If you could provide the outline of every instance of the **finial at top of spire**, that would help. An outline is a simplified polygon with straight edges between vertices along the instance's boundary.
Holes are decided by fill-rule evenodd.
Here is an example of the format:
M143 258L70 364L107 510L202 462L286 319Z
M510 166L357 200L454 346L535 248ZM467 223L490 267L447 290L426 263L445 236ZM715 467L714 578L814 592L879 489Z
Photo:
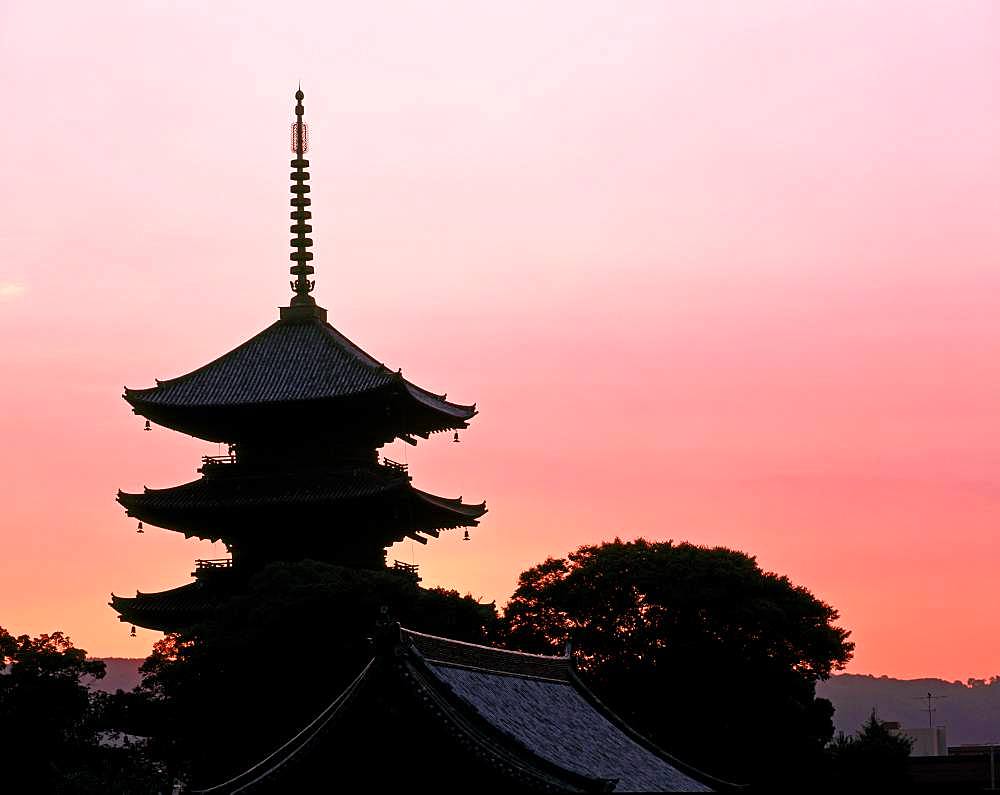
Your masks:
M313 229L309 223L312 213L307 209L312 203L306 194L310 193L308 167L310 162L303 157L308 150L308 128L303 119L304 113L302 102L304 95L300 84L295 96L297 102L295 109L296 121L291 124L291 149L295 156L291 161L292 172L291 201L292 210L290 217L294 222L289 230L296 236L291 240L292 252L289 257L293 262L290 272L295 278L290 284L294 293L287 312L282 308L282 317L293 317L300 309L311 316L321 310L325 320L325 311L316 307L314 298L310 295L316 282L307 278L314 273L314 268L310 263L314 256L309 250L313 241L307 236Z
M305 96L300 87L295 93L295 97L297 101L294 110L296 116L296 120L291 127L291 148L300 160L304 153L308 151L308 125L303 121L304 113L304 108L302 101Z

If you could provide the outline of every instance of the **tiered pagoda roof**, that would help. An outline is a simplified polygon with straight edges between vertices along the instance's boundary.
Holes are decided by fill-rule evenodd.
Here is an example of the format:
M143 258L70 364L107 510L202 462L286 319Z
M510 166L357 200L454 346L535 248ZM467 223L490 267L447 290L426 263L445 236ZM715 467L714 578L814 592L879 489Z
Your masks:
M195 792L223 795L247 791L264 792L297 791L300 786L334 778L346 786L377 779L387 786L406 785L407 789L578 792L705 792L738 788L682 763L640 735L598 700L576 676L571 657L534 655L457 641L396 627L394 640L381 644L380 652L355 680L301 732L262 761L227 782ZM406 747L393 751L394 761L404 769L399 781L382 780L393 773L360 768L349 744L369 742L361 729L368 724L387 732L390 725L403 737L408 737L418 763L404 766Z
M372 357L325 321L325 314L317 307L283 318L233 350L201 368L146 389L125 389L124 397L135 412L159 424L210 441L229 442L259 434L268 427L262 415L284 416L280 429L287 432L287 413L292 404L308 404L310 433L350 432L365 424L376 445L398 438L426 437L433 432L463 429L477 412L475 405L459 405L413 384Z
M226 591L206 577L182 586L164 591L148 593L137 592L135 597L123 597L112 594L109 604L119 615L120 621L162 632L171 632L195 624L218 606Z
M376 529L385 533L385 546L408 537L426 543L419 533L436 536L439 530L475 526L486 511L486 504L465 504L462 500L440 497L412 487L410 478L401 466L368 465L348 462L321 469L275 472L247 470L237 464L221 464L209 469L218 472L194 481L166 489L145 489L140 493L119 492L118 499L130 516L157 526L214 541L221 539L234 540L253 526L281 521L287 528L285 532L294 532L297 525L307 526L310 533L318 532L310 518L335 515L338 520L330 530L349 521L353 529Z

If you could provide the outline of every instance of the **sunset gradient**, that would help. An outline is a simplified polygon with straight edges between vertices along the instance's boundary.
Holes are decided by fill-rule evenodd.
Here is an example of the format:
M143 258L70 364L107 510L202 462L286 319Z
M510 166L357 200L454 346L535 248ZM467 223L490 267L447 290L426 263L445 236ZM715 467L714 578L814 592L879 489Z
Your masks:
M1000 674L996 578L1000 491L1000 7L994 2L575 2L314 4L163 2L4 4L0 14L2 192L0 196L0 624L15 632L65 631L94 655L144 656L157 634L141 630L135 640L106 603L110 595L159 590L186 582L195 558L220 556L222 549L152 528L141 536L114 500L116 492L193 480L200 456L217 447L158 428L148 434L121 398L122 386L144 387L205 364L271 323L288 297L288 131L296 82L301 78L310 125L317 296L337 328L414 382L481 410L458 446L441 434L413 449L398 443L383 452L410 463L416 487L490 505L468 545L452 532L424 547L398 546L389 556L419 563L425 581L504 603L521 571L546 557L616 536L682 540L742 549L837 607L857 646L852 672L954 678Z

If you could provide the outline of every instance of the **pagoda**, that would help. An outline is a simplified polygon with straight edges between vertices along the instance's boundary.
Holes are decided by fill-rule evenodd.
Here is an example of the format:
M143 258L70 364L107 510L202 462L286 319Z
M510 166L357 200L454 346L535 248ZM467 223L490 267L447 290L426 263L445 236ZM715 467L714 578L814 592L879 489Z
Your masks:
M406 538L422 543L448 529L475 527L487 506L441 497L413 487L407 466L378 456L378 448L397 439L411 444L440 432L459 433L477 413L475 405L460 405L416 385L371 356L327 322L327 311L315 302L308 161L308 129L304 121L303 92L299 88L292 127L291 220L292 296L288 306L279 307L279 320L228 353L187 374L144 389L125 388L123 397L145 421L208 441L228 444L228 455L203 457L199 479L170 488L118 493L117 500L142 528L146 524L227 545L231 558L196 562L193 582L165 591L110 599L122 622L162 631L177 631L199 620L256 571L274 561L314 560L369 569L385 568L387 547ZM404 575L416 577L414 567L400 566Z

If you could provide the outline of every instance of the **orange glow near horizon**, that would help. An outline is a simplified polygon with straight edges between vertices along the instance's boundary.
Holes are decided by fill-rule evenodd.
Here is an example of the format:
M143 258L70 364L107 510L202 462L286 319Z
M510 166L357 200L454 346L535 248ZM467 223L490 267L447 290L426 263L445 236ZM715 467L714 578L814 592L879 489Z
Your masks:
M413 449L398 442L383 452L409 463L417 488L488 503L489 512L467 545L453 532L424 547L401 544L389 556L419 562L425 585L444 585L503 604L522 569L590 542L641 536L742 549L838 608L858 647L851 672L958 679L996 675L1000 643L994 628L996 534L1000 518L1000 68L997 7L991 2L808 3L790 0L712 9L705 3L576 3L395 6L321 3L292 15L264 4L134 3L117 8L9 6L0 27L3 106L20 122L0 129L3 174L0 292L2 403L0 625L16 633L62 630L93 655L144 656L158 635L143 631L133 640L106 603L110 592L157 591L187 582L194 558L220 555L212 546L151 527L141 536L114 500L116 491L172 485L195 478L199 457L217 448L162 429L145 434L120 392L191 371L272 323L288 296L288 127L299 77L310 127L317 297L339 330L415 383L481 409L458 446L441 434Z

